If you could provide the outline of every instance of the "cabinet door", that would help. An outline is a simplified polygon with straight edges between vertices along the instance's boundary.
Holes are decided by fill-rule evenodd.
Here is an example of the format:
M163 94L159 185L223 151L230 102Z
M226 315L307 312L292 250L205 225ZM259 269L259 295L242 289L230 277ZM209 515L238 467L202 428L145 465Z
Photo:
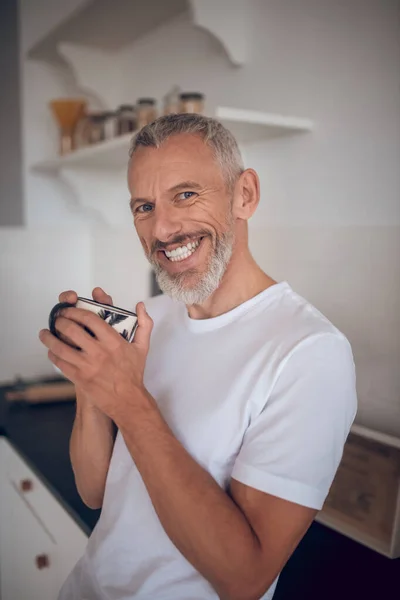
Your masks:
M55 553L55 545L46 529L29 507L9 480L4 477L2 482L1 531L0 559L1 573L1 600L55 600L57 594L56 587L56 572L52 563Z

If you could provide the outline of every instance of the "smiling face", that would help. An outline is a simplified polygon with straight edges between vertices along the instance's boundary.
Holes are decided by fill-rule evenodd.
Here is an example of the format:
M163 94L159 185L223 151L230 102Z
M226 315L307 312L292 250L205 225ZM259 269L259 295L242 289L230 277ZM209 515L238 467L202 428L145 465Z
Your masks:
M228 185L211 149L199 136L190 134L173 135L159 147L139 147L135 152L129 169L128 180L132 199L131 205L135 226L146 255L155 270L160 288L170 296L187 304L201 304L217 289L232 256L235 238L235 221L232 210L233 193Z

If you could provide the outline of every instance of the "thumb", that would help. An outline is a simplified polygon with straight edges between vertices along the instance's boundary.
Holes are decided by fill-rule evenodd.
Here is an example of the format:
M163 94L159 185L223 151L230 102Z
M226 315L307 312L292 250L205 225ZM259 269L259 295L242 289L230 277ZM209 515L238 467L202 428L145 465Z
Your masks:
M153 321L146 311L144 303L142 302L137 304L136 311L138 318L138 327L135 334L134 341L135 344L140 347L146 352L148 351L150 342L150 338L153 327Z

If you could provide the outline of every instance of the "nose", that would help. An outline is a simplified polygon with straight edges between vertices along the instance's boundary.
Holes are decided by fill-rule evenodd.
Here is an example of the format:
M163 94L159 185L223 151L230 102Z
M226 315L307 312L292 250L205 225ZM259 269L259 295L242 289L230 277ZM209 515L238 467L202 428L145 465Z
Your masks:
M154 213L153 222L153 237L164 243L167 243L182 231L182 224L178 214L178 210L171 205L163 206L158 205Z

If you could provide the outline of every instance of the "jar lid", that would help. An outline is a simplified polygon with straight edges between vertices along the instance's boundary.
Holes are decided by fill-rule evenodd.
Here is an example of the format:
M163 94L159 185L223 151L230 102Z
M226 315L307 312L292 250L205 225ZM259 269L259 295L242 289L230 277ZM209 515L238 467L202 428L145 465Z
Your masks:
M118 107L119 112L120 111L124 111L127 110L132 111L134 110L134 106L129 104L123 104Z
M87 116L89 119L95 122L100 122L104 120L108 117L109 113L105 112L97 112L93 113L89 113Z
M204 100L204 94L197 92L186 92L180 94L180 99L184 101L187 100Z
M156 100L153 98L140 98L137 100L137 104L142 105L152 105L152 106L156 104Z

